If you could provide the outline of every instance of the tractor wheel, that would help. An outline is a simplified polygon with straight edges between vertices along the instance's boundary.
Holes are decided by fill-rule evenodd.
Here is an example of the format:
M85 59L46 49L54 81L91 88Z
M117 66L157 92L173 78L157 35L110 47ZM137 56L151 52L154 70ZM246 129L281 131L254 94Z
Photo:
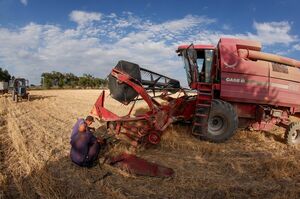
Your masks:
M203 134L200 138L209 141L218 143L223 142L232 137L236 131L238 127L238 116L235 110L231 104L221 100L213 100L212 102L212 106L210 112L208 122L208 128L207 132Z
M292 145L299 144L300 142L300 122L292 122L288 127L286 130L285 138L288 145Z

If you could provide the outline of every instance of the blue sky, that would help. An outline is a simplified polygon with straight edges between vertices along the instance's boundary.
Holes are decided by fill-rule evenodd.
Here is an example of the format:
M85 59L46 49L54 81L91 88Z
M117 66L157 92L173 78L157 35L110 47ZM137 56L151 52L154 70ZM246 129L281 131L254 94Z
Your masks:
M39 83L41 73L54 70L64 72L72 72L78 75L88 73L100 77L105 77L118 60L122 59L138 63L142 66L155 71L160 72L180 80L185 84L185 75L181 61L175 54L176 46L185 43L206 43L217 44L219 37L235 37L262 41L264 51L300 59L300 15L298 10L300 4L297 0L283 1L237 1L233 0L213 1L175 1L166 0L162 1L122 0L99 1L83 0L0 0L0 66L8 69L10 73L16 76L24 76L34 83Z

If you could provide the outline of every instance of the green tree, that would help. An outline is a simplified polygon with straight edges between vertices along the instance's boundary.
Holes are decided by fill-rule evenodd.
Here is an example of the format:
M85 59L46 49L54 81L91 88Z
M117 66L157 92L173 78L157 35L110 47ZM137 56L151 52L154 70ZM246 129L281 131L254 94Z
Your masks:
M41 78L41 84L44 88L48 89L52 87L53 85L53 81L51 73L42 73Z
M65 73L64 75L65 85L69 86L69 87L73 88L77 86L78 86L78 84L79 78L73 74L71 73Z
M10 80L11 76L7 70L3 70L0 66L0 81L4 81L8 82Z
M64 78L59 78L58 81L58 86L59 88L63 88L65 84L64 82Z
M41 83L44 87L48 89L52 87L66 88L69 87L73 88L77 86L79 86L85 88L99 88L105 86L106 86L107 82L106 80L100 78L96 78L89 74L84 74L80 77L78 77L72 73L62 73L55 71L50 72L52 73L42 73L41 78Z
M99 78L94 78L94 83L95 87L100 88L101 87L105 87L107 84L107 80L106 80Z
M53 81L53 86L58 86L59 88L63 88L64 84L64 75L61 73L56 71L52 71L51 75L52 83Z

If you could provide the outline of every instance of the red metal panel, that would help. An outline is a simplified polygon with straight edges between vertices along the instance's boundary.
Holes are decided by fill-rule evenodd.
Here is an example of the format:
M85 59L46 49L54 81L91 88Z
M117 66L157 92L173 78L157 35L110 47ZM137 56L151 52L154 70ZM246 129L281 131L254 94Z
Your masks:
M260 51L262 45L258 42L247 40L231 39L227 38L223 38L219 41L218 45L220 61L220 64L222 71L229 71L236 68L239 65L242 60L239 56L238 51L238 49L248 49Z
M245 74L231 73L223 72L221 78L221 98L230 101L242 102L255 103L260 103L264 104L268 102L269 100L268 95L269 97L269 92L268 83L269 79L268 76L258 76Z
M251 75L264 76L269 76L270 64L270 63L263 61L252 61L248 60L248 61L238 58L237 59L231 66L233 67L229 67L225 65L224 65L222 69L223 72L229 72L247 74ZM224 63L226 64L225 61Z
M279 79L283 79L291 81L294 81L300 83L300 69L295 67L281 66L282 67L286 70L286 73L278 71L277 71L272 67L271 66L270 73L270 77L276 78ZM295 90L298 91L299 93L299 90Z
M252 40L248 40L232 38L221 38L219 42L219 44L223 45L224 47L233 46L236 48L241 49L247 49L251 50L260 51L262 47L261 43L257 41Z
M260 59L264 58L267 59L273 59L278 62L298 63L298 61L270 54L260 52L261 45L255 42L232 39L221 39L218 45L220 54L221 76L222 79L221 84L221 98L232 101L240 102L257 103L274 105L278 106L293 107L297 110L299 110L300 102L300 72L299 68L286 66L270 62L258 60L250 60L247 58L253 58L250 56L256 56Z
M221 88L221 98L231 101L240 102L267 104L279 106L290 107L296 107L299 111L300 103L300 83L276 78L270 78L267 76L263 76L233 73L227 73L222 73Z
M291 107L300 106L300 83L298 82L289 81L281 79L275 78L270 78L270 85L269 94L271 102L271 104L274 104L280 106L284 106Z

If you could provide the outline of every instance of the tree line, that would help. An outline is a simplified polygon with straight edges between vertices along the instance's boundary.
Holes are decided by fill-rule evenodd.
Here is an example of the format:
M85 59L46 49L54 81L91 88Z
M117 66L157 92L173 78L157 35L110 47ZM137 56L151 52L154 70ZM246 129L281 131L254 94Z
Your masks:
M3 81L8 82L10 80L11 76L7 70L3 69L0 67L0 81Z
M95 77L89 74L83 74L83 75L79 77L75 75L72 73L62 73L55 71L50 72L42 73L41 78L41 85L45 88L49 89L50 88L98 88L107 86L107 80Z

